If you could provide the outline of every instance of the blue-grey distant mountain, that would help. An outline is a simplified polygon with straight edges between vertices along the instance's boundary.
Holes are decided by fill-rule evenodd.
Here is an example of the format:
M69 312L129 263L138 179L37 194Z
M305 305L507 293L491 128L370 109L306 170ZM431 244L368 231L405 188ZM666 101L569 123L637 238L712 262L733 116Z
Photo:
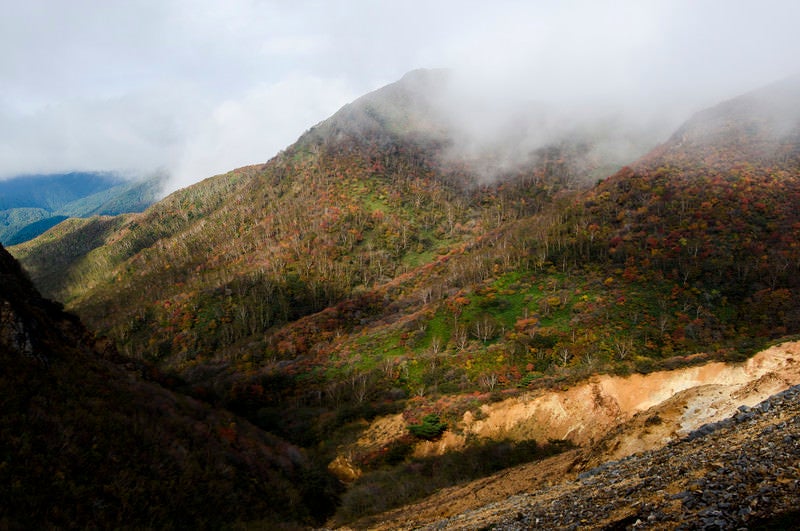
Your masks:
M75 173L21 176L0 182L0 244L13 245L30 240L69 217L89 217L95 215L115 215L128 212L141 212L157 199L162 185L160 177L131 181L111 173L73 172Z

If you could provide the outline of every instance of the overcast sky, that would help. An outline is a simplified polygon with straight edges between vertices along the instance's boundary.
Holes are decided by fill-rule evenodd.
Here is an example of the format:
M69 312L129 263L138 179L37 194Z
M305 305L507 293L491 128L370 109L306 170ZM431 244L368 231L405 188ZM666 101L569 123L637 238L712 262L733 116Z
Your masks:
M244 165L266 161L308 129L354 98L400 78L407 71L423 67L446 67L464 70L488 99L515 97L580 103L621 102L637 112L650 108L686 113L800 71L800 2L793 0L550 1L380 0L281 1L261 0L4 0L0 32L0 179L19 174L84 170L119 171L142 175L159 170L172 174L172 189Z

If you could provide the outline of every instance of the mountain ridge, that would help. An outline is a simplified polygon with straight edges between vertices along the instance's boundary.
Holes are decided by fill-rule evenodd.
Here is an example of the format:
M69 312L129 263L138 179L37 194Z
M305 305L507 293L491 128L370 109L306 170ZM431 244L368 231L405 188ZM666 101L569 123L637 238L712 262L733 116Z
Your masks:
M756 162L763 165L777 162L785 164L789 159L798 157L796 149L798 136L800 132L800 112L798 108L798 95L800 91L800 75L795 75L723 102L697 113L684 123L668 140L644 159L656 163L658 159L671 159L673 163L681 161L680 150L689 147L691 158L700 159L708 166L725 170L737 165Z
M143 210L159 197L162 177L158 176L132 181L120 177L112 173L74 173L65 174L29 175L0 181L0 242L8 246L19 244L34 238L69 217L90 217L94 215L112 215Z

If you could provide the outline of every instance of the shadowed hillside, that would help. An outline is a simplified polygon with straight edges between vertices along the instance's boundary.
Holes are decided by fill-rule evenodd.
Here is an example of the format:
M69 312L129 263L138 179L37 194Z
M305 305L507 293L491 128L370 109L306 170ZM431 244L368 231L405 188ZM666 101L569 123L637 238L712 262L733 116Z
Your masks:
M12 257L0 246L0 354L3 363L0 426L0 490L0 525L12 529L39 527L80 528L150 527L217 527L224 523L264 519L276 523L297 524L312 521L309 510L319 500L321 483L314 483L313 500L303 484L315 475L302 451L249 425L246 421L169 391L140 377L135 366L122 361L107 342L96 342L75 317L62 311L59 304L41 298Z

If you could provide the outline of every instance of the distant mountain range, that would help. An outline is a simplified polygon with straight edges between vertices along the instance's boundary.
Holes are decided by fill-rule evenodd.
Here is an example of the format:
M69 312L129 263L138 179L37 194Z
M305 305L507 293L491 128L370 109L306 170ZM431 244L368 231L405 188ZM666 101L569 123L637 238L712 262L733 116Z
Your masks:
M129 212L140 212L159 198L162 182L158 176L142 180L129 180L110 173L73 172L64 174L26 175L0 181L0 244L13 245L30 240L69 217L88 217L96 215L106 215L111 216Z

